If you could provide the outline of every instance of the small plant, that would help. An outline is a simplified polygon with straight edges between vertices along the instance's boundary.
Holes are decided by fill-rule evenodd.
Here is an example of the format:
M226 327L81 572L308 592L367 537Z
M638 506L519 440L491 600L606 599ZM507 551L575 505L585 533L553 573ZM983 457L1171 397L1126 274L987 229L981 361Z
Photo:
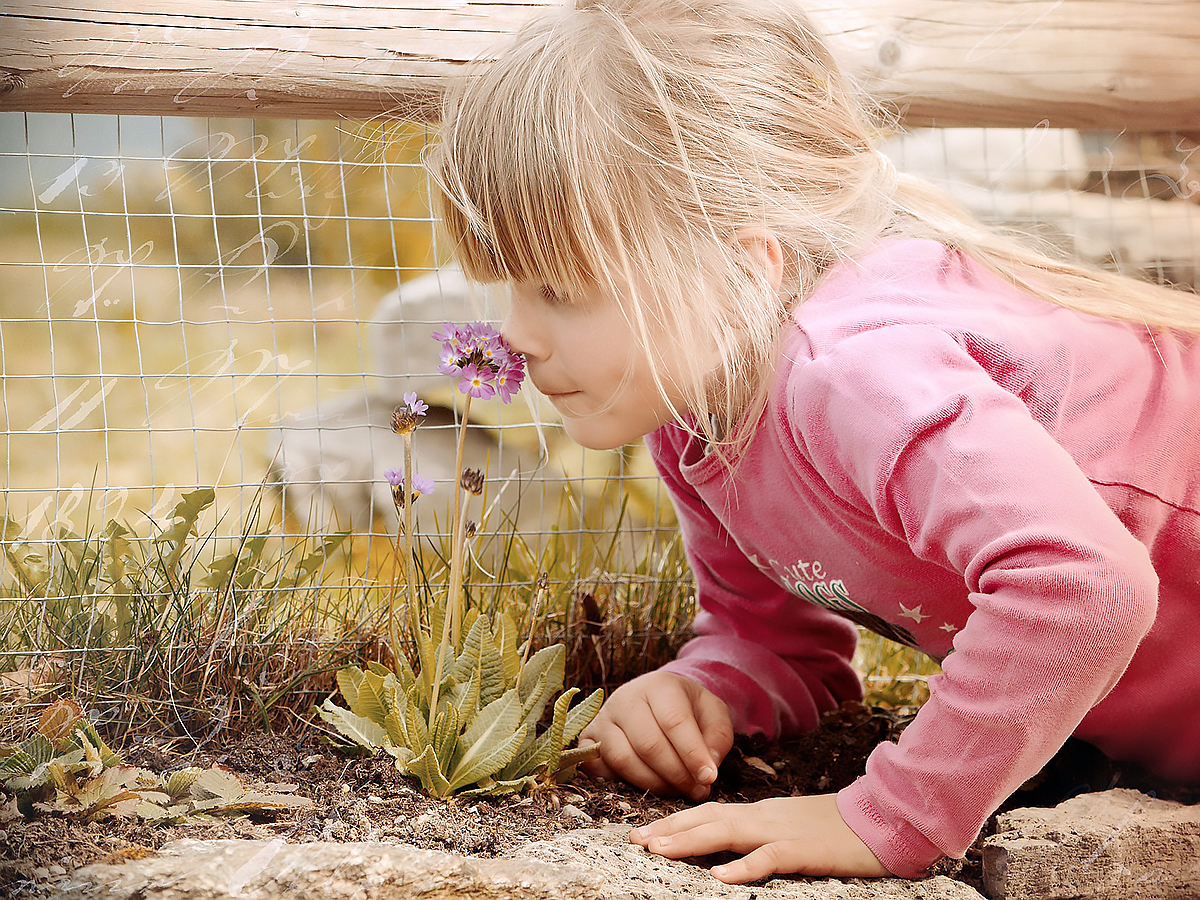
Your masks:
M443 344L441 372L457 378L464 405L458 441L456 471L462 471L454 489L448 583L445 595L425 605L417 591L412 506L433 487L412 470L412 436L424 413L424 404L409 393L393 415L393 429L405 438L404 469L386 473L400 517L395 550L404 567L409 626L417 667L408 662L393 624L394 671L378 663L341 669L336 678L347 709L327 699L318 711L324 720L355 745L392 754L400 771L418 778L425 790L437 797L507 793L532 785L567 780L580 762L597 755L598 747L566 749L599 710L604 694L598 689L571 709L578 688L564 689L566 650L560 643L530 654L533 633L518 647L516 624L503 612L491 618L469 604L464 587L467 538L475 528L469 520L469 498L483 493L484 473L461 467L471 401L498 396L506 404L519 389L524 376L524 361L491 326L476 322L465 326L448 325L433 336ZM543 605L549 582L544 572L535 583L533 607ZM549 701L557 694L548 728L537 731ZM394 577L389 622L397 622L395 603L397 585Z
M39 706L54 697L76 697L100 713L111 728L150 726L180 734L210 736L250 715L267 728L290 719L296 708L312 708L302 689L310 685L325 693L336 669L364 655L347 628L326 639L317 628L336 598L353 592L348 580L329 589L330 566L346 534L291 540L262 525L257 501L238 536L222 539L202 531L200 522L216 501L214 489L204 486L184 493L165 522L145 538L114 518L98 531L81 536L71 526L59 525L52 537L33 539L19 522L0 514L0 539L7 564L0 587L0 648L16 670L2 673L6 684L29 683L23 721L15 708L0 724L0 736L9 737L33 726Z
M92 821L107 817L125 817L160 822L203 821L261 811L310 806L311 800L288 793L249 790L232 772L218 768L187 767L169 774L158 774L144 768L129 766L103 742L78 704L71 700L59 700L47 707L41 716L36 734L0 758L0 780L5 790L13 794L19 810L29 818L40 812Z

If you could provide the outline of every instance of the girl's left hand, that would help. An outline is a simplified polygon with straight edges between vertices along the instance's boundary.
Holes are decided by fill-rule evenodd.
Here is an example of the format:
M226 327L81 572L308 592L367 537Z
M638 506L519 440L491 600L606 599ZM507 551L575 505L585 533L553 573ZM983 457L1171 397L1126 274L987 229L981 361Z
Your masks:
M746 883L774 874L797 874L839 877L881 877L889 874L872 852L845 823L836 807L836 794L774 798L750 804L705 803L632 830L629 840L656 854L675 859L728 851L744 855L740 859L711 868L712 875L728 884Z

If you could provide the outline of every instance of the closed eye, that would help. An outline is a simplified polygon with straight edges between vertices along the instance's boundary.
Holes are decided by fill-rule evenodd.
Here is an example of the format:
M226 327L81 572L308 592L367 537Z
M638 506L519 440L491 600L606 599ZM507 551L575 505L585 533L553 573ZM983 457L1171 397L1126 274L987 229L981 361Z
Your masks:
M541 285L540 290L542 298L547 304L554 305L560 305L569 303L569 299L564 295L560 294L548 285Z

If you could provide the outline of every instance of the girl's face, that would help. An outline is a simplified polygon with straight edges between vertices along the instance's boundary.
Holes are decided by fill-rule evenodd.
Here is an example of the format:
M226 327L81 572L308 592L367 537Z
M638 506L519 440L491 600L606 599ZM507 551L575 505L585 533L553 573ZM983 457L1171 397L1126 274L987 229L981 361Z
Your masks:
M514 282L510 309L501 330L513 348L526 356L529 376L539 391L548 397L561 415L568 435L582 446L599 450L616 448L646 435L672 419L671 404L682 413L687 409L672 377L678 367L671 364L683 350L670 340L655 343L657 367L669 393L665 398L655 383L650 362L622 314L619 299L598 290L565 301L539 283Z

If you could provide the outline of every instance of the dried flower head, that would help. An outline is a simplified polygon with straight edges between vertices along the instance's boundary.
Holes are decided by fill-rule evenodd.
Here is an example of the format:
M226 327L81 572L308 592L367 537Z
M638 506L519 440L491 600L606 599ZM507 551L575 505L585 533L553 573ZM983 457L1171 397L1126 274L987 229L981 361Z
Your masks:
M459 377L459 391L474 398L484 399L498 395L503 403L508 403L518 390L525 377L525 358L514 351L495 328L481 321L460 326L447 323L442 330L433 333L433 337L442 342L440 373Z
M470 539L475 536L477 529L477 523L473 521L468 521L465 526L464 535L466 539Z
M484 475L482 471L474 469L468 468L461 473L460 481L461 487L474 495L478 495L482 493L484 485Z
M392 426L395 433L401 435L406 435L413 432L419 423L419 419L427 413L429 406L418 399L416 392L409 392L404 395L404 402L394 408L392 416Z

